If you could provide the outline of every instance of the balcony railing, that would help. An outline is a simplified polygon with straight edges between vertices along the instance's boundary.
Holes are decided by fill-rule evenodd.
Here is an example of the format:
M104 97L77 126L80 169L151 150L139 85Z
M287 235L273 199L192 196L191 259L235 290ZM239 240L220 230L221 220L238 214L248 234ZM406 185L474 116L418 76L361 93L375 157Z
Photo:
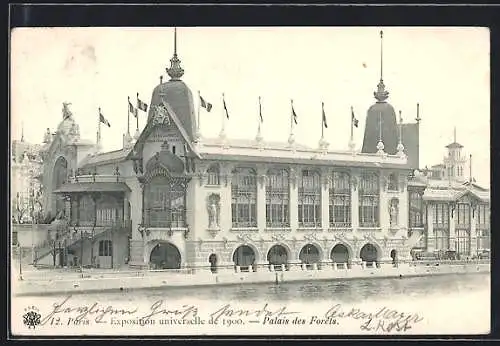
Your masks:
M68 181L66 182L71 183L75 183L79 182L81 183L102 182L123 182L124 180L121 176L117 175L102 174L98 174L94 175L91 174L87 175L81 175L73 176L69 177Z
M70 224L71 227L97 227L102 228L100 227L109 228L130 228L131 226L131 220L95 220L97 221L91 220L81 220L77 221L72 221Z

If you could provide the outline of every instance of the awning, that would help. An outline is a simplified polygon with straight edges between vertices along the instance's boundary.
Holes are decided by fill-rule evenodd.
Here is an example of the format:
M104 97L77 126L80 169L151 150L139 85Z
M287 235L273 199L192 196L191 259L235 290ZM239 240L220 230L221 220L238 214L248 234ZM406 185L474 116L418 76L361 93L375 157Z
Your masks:
M125 183L121 182L87 182L85 183L68 183L64 184L54 191L54 193L66 193L101 192L131 192L130 188Z

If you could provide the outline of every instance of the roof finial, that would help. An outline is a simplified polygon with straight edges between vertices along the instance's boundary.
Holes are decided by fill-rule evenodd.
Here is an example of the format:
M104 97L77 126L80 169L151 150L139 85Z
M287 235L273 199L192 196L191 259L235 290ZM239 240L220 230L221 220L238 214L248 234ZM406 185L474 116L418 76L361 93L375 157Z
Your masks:
M454 128L454 141L453 139L454 143L458 142L456 140L456 125Z
M380 34L380 39L381 37L380 44L380 81L383 81L383 32L381 29Z
M178 59L177 52L177 31L175 26L174 31L174 51L172 59L170 59L171 64L170 68L166 69L167 73L171 78L171 80L180 80L184 73L184 71L180 65L181 61Z
M21 128L22 132L21 137L21 142L24 142L24 122L22 122L22 130Z
M377 86L377 90L378 91L374 92L374 96L377 100L379 102L383 102L388 98L389 94L389 92L385 90L385 86L383 82L383 31L380 31L380 81L378 85Z

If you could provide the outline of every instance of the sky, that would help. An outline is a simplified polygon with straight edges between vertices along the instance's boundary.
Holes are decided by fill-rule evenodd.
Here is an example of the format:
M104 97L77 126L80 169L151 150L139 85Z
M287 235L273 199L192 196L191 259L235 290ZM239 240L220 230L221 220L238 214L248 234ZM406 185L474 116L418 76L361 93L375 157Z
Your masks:
M390 95L388 101L398 113L401 109L404 122L415 122L416 104L420 103L420 162L422 167L441 163L446 151L445 146L453 141L454 129L466 155L472 154L474 176L481 185L490 184L490 43L488 29L467 27L281 27L182 27L177 29L177 52L185 72L183 79L192 91L196 110L198 104L197 93L214 106L211 112L201 111L201 131L204 137L215 137L220 132L223 114L222 97L223 92L231 119L224 125L228 137L254 139L258 124L258 97L261 97L263 118L262 135L267 140L286 141L290 130L291 98L299 121L294 130L297 142L316 147L321 136L321 103L324 102L328 125L324 135L332 150L347 150L350 133L350 111L351 105L360 124L353 134L357 147L361 149L367 110L375 101L373 94L380 78L380 30L384 31L383 46L383 80ZM174 28L159 28L16 28L11 35L11 139L21 139L21 127L26 141L40 143L47 127L54 131L62 118L62 102L68 102L84 139L96 140L98 106L111 124L111 128L102 127L102 144L105 151L122 148L122 135L127 129L127 96L135 103L136 94L149 105L153 88L159 84L161 74L168 81L165 68L169 67L173 51ZM139 116L139 128L144 127L148 115L142 111ZM131 133L135 133L135 118L130 118Z

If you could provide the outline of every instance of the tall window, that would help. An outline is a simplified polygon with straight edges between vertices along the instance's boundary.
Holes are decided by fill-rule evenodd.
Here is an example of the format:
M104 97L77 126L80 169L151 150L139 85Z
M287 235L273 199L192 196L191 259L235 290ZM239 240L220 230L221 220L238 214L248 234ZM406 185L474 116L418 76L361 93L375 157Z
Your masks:
M109 196L105 196L105 197L98 201L97 212L96 216L97 220L96 225L109 225L114 223L118 220L123 218L122 213L123 215L123 208L122 203L120 203L115 199Z
M164 176L154 176L145 188L144 202L145 206L144 220L146 225L152 227L181 228L186 226L185 221L185 188L181 183L174 179L168 178Z
M219 185L220 183L220 171L219 166L218 164L214 164L210 166L207 171L208 177L207 185Z
M477 224L479 228L489 228L490 220L489 213L489 209L487 204L480 204L477 206L476 213L476 224Z
M397 191L398 189L398 177L395 173L391 173L389 176L388 189L390 191Z
M435 250L445 250L449 248L449 208L448 204L444 203L437 203L432 205L433 211L433 226L435 237Z
M470 253L470 230L468 229L457 229L456 232L456 251L460 254L465 255L469 255Z
M266 197L266 227L290 227L289 218L289 175L287 169L272 169L267 172Z
M317 171L309 170L303 170L300 178L298 190L298 219L299 227L321 227L321 189L320 176Z
M458 203L456 207L457 219L457 228L465 228L469 229L470 227L470 205L466 203Z
M110 240L101 240L99 243L99 256L112 256L112 241Z
M80 198L79 205L79 218L75 221L78 221L79 225L83 225L84 226L89 225L93 225L96 220L95 207L95 203L90 195L84 195Z
M359 221L360 227L379 227L380 224L379 219L379 176L375 173L362 173L360 178L359 191Z
M232 206L232 227L236 228L245 227L257 227L256 206L257 186L255 169L247 168L238 168L233 171L231 186Z
M423 198L421 194L416 191L410 191L409 211L410 223L410 228L415 228L424 227L423 212Z
M341 172L333 172L329 188L329 223L330 227L351 227L351 200L350 177L349 173Z

